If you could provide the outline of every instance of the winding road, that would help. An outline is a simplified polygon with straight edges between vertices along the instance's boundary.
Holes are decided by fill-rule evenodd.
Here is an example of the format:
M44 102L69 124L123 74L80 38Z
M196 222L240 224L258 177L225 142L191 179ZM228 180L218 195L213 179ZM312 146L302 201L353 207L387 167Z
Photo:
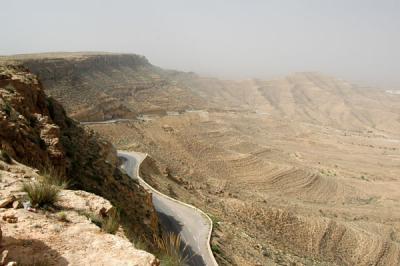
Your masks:
M135 121L135 119L111 119L113 120L97 121L89 121L85 122L85 121L80 122L81 125L87 125L104 124L111 124L115 123L126 122Z
M209 217L202 211L192 206L169 197L156 190L146 183L139 175L139 167L141 162L146 158L146 154L135 152L118 151L118 156L123 159L123 163L122 167L132 179L137 179L142 186L152 194L153 203L159 216L160 222L164 230L168 232L173 232L181 235L182 240L186 243L187 247L186 254L189 258L189 265L202 265L213 266L218 265L212 253L209 242L211 237L212 223Z

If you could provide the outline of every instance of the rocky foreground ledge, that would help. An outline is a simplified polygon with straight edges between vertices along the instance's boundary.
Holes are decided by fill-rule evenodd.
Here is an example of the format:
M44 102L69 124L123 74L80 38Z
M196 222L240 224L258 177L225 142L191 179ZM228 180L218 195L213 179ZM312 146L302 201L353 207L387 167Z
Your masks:
M55 207L44 209L24 207L24 193L19 192L22 183L39 178L34 169L16 163L9 165L0 160L0 173L1 177L0 188L0 212L2 237L1 241L2 265L158 265L158 261L152 254L136 249L132 243L127 239L121 227L115 235L104 232L85 215L90 213L99 215L104 209L109 210L112 206L109 201L94 194L79 190L61 190L60 198Z

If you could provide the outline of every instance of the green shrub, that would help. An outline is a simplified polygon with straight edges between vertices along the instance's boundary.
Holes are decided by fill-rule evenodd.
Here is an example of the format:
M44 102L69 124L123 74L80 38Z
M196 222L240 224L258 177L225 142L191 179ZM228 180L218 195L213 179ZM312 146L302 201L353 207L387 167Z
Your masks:
M144 237L138 237L140 238L135 238L133 242L134 242L134 246L135 248L140 250L144 250L148 251L149 247L146 241L146 238Z
M212 252L217 254L221 254L221 251L219 246L215 244L214 243L211 247Z
M57 219L60 221L65 222L69 222L69 218L68 220L67 216L65 212L61 212L57 213Z
M0 160L1 160L7 163L7 164L11 164L12 162L12 160L8 153L4 150L0 150Z
M60 191L68 187L69 183L65 177L58 171L56 171L53 167L49 166L44 169L41 173L39 180L32 182L27 182L23 183L22 190L26 192L30 201L33 206L41 207L45 205L53 205L58 199Z
M11 114L12 108L9 103L6 102L4 106L3 105L3 110L7 115L8 116L12 115Z
M119 219L120 221L119 213L117 212L113 212L112 214L104 218L103 219L101 229L102 227L102 230L110 234L114 234L118 231L119 227Z
M220 222L219 218L211 214L208 214L208 215L212 221L213 227L213 229L218 229L220 226L219 222L220 224Z
M102 217L91 212L83 211L81 211L80 214L85 216L87 218L93 223L99 227L101 228L102 227L102 223L103 221Z
M120 215L118 211L112 212L109 216L105 217L95 214L91 212L84 211L80 213L85 216L93 223L99 227L105 232L110 234L114 234L118 231L120 223Z
M28 197L30 201L33 206L41 207L45 205L53 205L58 199L61 188L52 184L42 181L37 181L33 182L27 182L23 183L22 188L23 191L26 192Z

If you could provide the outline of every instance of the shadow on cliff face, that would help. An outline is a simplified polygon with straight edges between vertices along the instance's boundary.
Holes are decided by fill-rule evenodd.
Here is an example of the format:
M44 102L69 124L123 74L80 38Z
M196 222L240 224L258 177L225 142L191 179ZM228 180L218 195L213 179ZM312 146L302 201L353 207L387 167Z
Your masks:
M159 219L160 222L162 227L162 231L166 233L168 232L172 232L176 234L178 234L182 231L183 225L173 217L159 211L157 211ZM187 257L189 259L188 260L187 264L193 266L202 266L206 265L203 259L200 255L193 251L192 247L188 244L181 240L182 244L181 246L182 248L181 252L183 257Z
M57 251L53 249L46 245L43 241L36 239L18 239L11 237L6 237L6 236L2 238L1 247L0 251L8 250L7 261L16 261L18 265L55 265L64 266L69 265L68 261Z

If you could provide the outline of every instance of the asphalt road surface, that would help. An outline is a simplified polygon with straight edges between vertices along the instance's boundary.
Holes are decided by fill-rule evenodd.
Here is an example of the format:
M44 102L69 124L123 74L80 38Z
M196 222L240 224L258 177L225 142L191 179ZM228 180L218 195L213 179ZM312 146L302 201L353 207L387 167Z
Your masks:
M164 195L156 192L138 176L138 166L144 159L146 155L142 153L118 151L118 156L123 159L123 163L122 168L126 171L128 175L135 179L138 179L141 185L152 193L153 203L159 216L159 219L164 231L169 232L173 232L180 235L186 246L185 254L189 257L189 265L211 265L209 266L217 265L209 247L208 237L211 226L209 220L193 208L179 202L175 201Z
M103 124L111 124L115 123L124 122L135 121L135 119L111 119L113 120L100 121L96 121L80 122L81 125L86 125Z

